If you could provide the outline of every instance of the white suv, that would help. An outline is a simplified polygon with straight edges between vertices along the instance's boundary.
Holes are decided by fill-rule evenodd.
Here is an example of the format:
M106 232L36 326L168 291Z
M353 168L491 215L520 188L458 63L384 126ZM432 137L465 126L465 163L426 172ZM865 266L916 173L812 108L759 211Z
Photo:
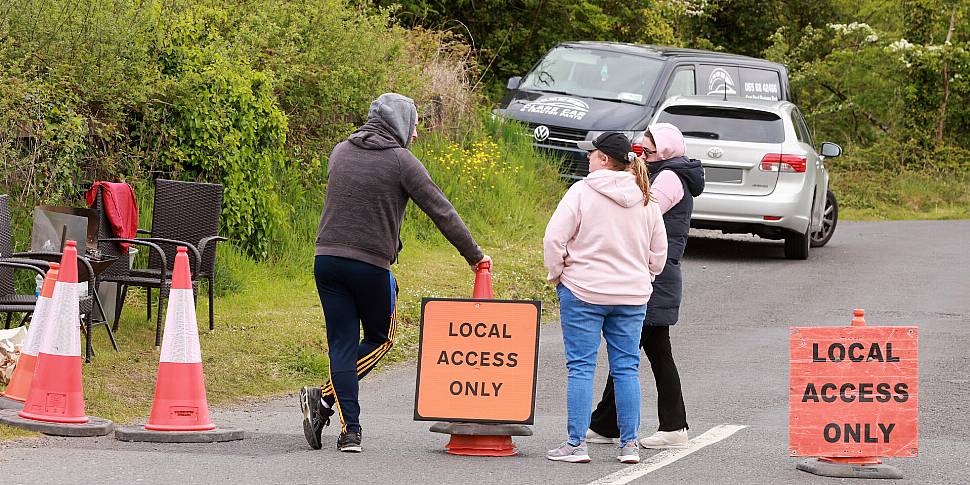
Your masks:
M688 157L701 160L705 171L705 191L695 200L691 226L704 229L718 229L725 233L751 233L767 239L785 239L785 257L792 259L807 259L810 247L822 247L830 240L837 224L838 208L835 196L828 188L828 174L823 163L824 159L841 156L842 150L838 144L821 143L821 154L817 153L811 134L798 108L790 102L700 96L678 97L669 98L655 114L652 121L673 123L685 136Z

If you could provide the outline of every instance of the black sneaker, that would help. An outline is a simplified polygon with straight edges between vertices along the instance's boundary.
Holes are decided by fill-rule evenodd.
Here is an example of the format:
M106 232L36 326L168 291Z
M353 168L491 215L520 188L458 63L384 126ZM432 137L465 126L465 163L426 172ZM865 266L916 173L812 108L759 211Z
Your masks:
M362 451L361 442L361 432L342 432L339 436L337 443L338 450L342 452L347 452L358 453Z
M303 428L305 437L311 448L317 450L322 448L321 436L322 428L330 424L330 417L334 414L333 410L324 406L321 400L321 393L319 388L310 386L301 388L299 397L301 410L303 414Z

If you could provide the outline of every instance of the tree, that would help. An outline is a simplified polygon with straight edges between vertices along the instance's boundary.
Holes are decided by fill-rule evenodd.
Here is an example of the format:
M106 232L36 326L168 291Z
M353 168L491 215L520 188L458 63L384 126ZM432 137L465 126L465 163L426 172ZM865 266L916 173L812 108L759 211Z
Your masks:
M478 52L484 80L494 94L503 90L507 77L523 75L553 46L562 41L591 40L679 45L672 26L674 14L686 8L674 2L628 2L613 0L516 0L510 1L488 0L482 1L460 0L453 1L431 0L376 0L372 3L378 7L396 9L395 17L406 26L418 25L434 29L452 30L465 38Z

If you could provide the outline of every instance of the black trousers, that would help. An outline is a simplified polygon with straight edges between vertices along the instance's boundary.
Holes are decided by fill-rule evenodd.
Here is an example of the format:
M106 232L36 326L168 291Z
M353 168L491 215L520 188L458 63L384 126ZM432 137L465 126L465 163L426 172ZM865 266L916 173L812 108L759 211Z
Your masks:
M640 345L649 360L656 381L658 397L659 431L675 431L688 428L679 375L672 354L669 336L669 326L654 326L644 325ZM618 427L612 376L608 380L601 400L592 413L590 429L603 436L616 438L620 436Z
M329 381L321 389L324 401L335 407L341 421L343 431L360 431L360 406L358 400L359 380L366 376L380 361L392 347L396 331L396 304L397 286L393 276L388 270L356 260L330 256L315 256L314 270L316 283L326 320L326 329L330 364Z

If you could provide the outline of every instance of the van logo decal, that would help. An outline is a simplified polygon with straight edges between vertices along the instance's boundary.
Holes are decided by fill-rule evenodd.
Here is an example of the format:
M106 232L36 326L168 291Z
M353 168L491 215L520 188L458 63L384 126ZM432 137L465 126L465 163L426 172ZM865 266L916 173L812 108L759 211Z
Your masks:
M722 95L727 94L732 95L736 95L735 83L728 72L728 71L723 68L718 67L712 71L708 82L709 90L707 95Z
M721 148L717 147L712 147L708 149L707 153L710 158L720 158L723 154L723 152Z
M544 97L532 102L524 104L519 111L540 114L553 115L576 120L581 120L589 112L589 105L579 99L568 97L554 96L556 97Z
M534 137L537 142L542 142L548 139L549 135L550 135L550 131L548 127L543 125L539 125L541 126L536 127L534 131Z

